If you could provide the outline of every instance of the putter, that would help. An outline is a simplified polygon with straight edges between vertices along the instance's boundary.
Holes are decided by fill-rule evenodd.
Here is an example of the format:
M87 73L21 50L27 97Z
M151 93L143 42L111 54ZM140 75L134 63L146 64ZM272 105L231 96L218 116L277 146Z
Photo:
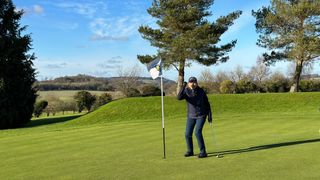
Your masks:
M216 148L217 146L217 145L214 133L212 123L209 123L211 131L213 143ZM219 152L216 156L217 158L221 158L223 156L220 156Z

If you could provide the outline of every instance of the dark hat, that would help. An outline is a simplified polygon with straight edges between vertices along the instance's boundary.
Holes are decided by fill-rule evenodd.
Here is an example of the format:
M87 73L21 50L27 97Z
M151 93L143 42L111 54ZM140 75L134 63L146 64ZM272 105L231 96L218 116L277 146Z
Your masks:
M189 82L193 82L191 83L197 82L197 81L196 77L190 77L188 81Z

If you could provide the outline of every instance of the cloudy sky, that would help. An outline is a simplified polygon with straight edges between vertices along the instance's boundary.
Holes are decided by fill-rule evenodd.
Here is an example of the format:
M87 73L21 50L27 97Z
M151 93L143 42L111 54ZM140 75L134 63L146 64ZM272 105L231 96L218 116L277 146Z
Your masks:
M28 25L26 33L31 33L33 41L33 51L37 58L35 62L35 67L38 73L38 79L51 78L68 75L86 74L97 76L109 77L118 75L119 68L125 69L135 66L139 66L142 71L142 76L149 76L146 67L137 60L137 54L154 54L156 49L150 46L149 42L143 39L137 30L140 25L147 25L154 26L155 20L147 13L146 9L151 6L152 0L59 0L12 0L18 9L22 9L26 12L22 19L21 25ZM192 66L186 69L186 76L199 76L204 69L208 68L214 73L221 71L229 71L240 64L246 71L255 63L257 58L264 50L256 46L257 36L254 25L255 20L251 15L251 11L269 4L269 0L250 1L246 0L215 0L214 4L211 8L213 15L208 19L212 21L222 15L226 15L233 11L240 10L244 11L240 18L236 20L234 25L222 37L222 43L230 42L232 40L237 39L237 45L230 54L230 60L226 63L205 67L193 62ZM177 80L177 71L173 69L164 72L164 77L174 80ZM287 65L283 63L277 63L273 69L277 69L286 72Z

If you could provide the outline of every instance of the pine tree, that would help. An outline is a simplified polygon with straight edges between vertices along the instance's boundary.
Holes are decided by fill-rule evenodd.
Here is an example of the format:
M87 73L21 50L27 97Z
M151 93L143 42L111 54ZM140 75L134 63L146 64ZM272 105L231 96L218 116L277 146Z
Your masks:
M36 91L33 85L35 81L35 71L32 66L35 56L26 53L31 49L31 39L30 35L22 35L22 33L26 28L25 26L21 27L19 23L21 17L24 11L17 11L11 0L0 0L0 93L0 129L18 127L25 124L30 121L33 112L36 95Z
M178 84L177 91L184 81L185 66L190 66L193 61L207 66L215 64L219 62L226 62L229 58L227 54L236 45L236 40L234 40L229 43L223 45L217 46L217 43L220 42L222 34L226 32L233 23L233 21L241 15L241 11L232 12L226 16L222 16L214 22L209 22L206 18L213 14L208 10L213 3L213 0L154 0L151 7L146 11L153 17L158 19L157 22L159 29L154 29L148 26L140 26L139 31L144 39L150 40L151 45L158 48L158 53L155 55L138 55L138 59L143 63L147 63L158 56L160 57L164 63L165 68L174 67L178 72Z
M309 63L319 59L320 53L320 0L272 0L270 7L263 7L257 11L253 11L253 15L256 19L256 30L260 34L257 44L258 45L271 51L263 54L265 64L272 64L278 61L285 60L294 62L296 66L295 73L293 79L294 83L291 88L290 92L297 92L299 87L300 77L303 67Z

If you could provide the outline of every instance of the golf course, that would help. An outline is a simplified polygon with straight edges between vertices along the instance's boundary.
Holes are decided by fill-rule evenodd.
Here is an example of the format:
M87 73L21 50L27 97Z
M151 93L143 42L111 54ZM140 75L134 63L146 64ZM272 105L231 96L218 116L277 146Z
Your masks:
M0 131L0 179L245 179L319 179L320 149L320 93L237 94L208 94L213 112L213 129L206 123L203 131L208 153L208 158L200 159L195 156L185 158L183 155L186 149L185 140L186 105L185 101L179 101L174 97L164 97L166 142L166 159L163 159L162 130L161 121L161 97L126 98L113 101L88 114L34 119L25 128ZM196 140L194 136L195 154L199 153ZM219 152L220 158L215 157Z

